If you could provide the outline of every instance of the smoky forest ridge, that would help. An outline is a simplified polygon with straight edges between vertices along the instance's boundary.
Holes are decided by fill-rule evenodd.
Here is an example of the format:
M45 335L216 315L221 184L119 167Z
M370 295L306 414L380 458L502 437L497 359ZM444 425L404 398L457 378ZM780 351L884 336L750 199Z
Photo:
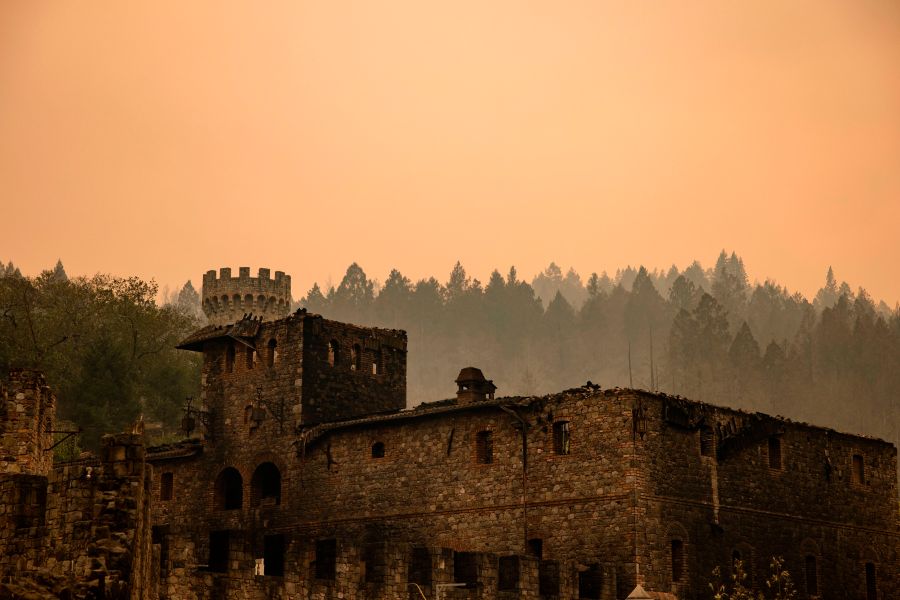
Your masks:
M462 366L478 366L498 387L498 396L538 395L592 383L661 391L719 405L772 414L900 443L900 307L874 301L863 288L853 290L828 270L816 295L810 299L770 280L751 283L741 257L721 251L713 268L704 268L698 260L683 269L653 270L631 266L586 277L553 264L527 282L513 269L492 272L486 283L470 277L458 262L444 282L434 277L414 282L395 269L380 283L353 262L337 287L313 285L294 305L339 321L408 331L408 406L453 396L454 380ZM175 438L185 398L198 395L200 364L196 354L173 349L177 342L205 322L197 289L188 281L179 291L160 293L154 281L104 275L68 278L61 262L36 277L24 277L12 263L0 267L0 369L22 366L41 368L58 396L60 417L83 428L82 445L93 446L103 432L120 430L140 416L157 425L160 439Z

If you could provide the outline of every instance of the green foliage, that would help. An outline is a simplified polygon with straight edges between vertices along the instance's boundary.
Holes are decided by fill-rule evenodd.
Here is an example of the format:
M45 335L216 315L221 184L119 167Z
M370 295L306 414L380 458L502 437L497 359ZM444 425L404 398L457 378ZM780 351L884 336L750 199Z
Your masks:
M156 305L157 285L134 277L122 278L100 275L89 278L68 278L59 262L55 269L34 278L14 276L0 278L0 373L16 366L32 367L43 371L58 397L58 417L72 421L84 429L80 443L89 448L95 447L102 433L123 430L140 415L171 428L177 427L179 409L187 395L193 395L199 383L199 359L195 356L175 350L175 344L199 325L197 319L184 310L188 299L183 299L181 309L173 305L161 306Z

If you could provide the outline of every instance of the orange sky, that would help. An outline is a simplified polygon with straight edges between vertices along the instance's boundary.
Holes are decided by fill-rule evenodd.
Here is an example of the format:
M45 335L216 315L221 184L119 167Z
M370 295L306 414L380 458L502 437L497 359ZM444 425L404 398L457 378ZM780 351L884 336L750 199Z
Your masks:
M300 2L145 1L43 2L0 1L0 256L33 275L62 257L69 274L138 274L175 287L217 266L264 266L292 273L297 298L316 280L338 282L352 260L382 281L393 266L411 277L446 276L456 259L484 282L492 268L514 264L527 279L553 261L586 274L625 265L685 266L695 257L709 267L722 247L742 254L753 278L770 277L810 295L818 288L830 263L840 278L894 304L900 297L900 4L893 0L615 1Z

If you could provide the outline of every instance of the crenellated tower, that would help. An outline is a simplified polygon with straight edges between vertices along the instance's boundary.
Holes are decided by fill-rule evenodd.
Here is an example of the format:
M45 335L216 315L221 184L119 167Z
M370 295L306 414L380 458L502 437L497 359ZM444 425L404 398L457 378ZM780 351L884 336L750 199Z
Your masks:
M218 278L215 270L210 270L203 275L202 297L203 309L211 324L222 325L235 322L248 313L263 317L268 320L280 319L289 314L291 307L291 278L282 271L276 271L273 279L268 268L260 268L257 277L250 277L250 267L240 267L238 277L232 277L230 268L219 269Z

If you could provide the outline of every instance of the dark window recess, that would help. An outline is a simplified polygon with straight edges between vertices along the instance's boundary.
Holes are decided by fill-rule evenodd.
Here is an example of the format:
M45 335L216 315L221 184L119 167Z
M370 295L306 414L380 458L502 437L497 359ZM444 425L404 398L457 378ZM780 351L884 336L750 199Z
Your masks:
M553 437L554 453L562 455L568 455L570 452L570 431L569 422L565 421L558 421L553 424Z
M159 563L159 576L161 581L165 580L167 576L169 556L169 545L168 541L169 529L169 525L156 525L151 528L152 538L152 544L160 546Z
M817 567L815 556L807 555L805 558L805 579L807 596L818 595Z
M280 504L281 489L281 478L279 469L271 462L266 462L259 465L254 472L251 481L251 507L264 506L272 506Z
M594 599L599 600L601 596L602 584L602 571L599 565L593 564L585 571L580 572L578 577L579 589L579 598L584 599Z
M337 341L331 340L328 346L328 362L331 367L333 367L339 364L339 347Z
M768 438L768 451L769 467L773 469L782 469L782 460L781 441L779 437L772 437Z
M332 539L320 540L316 542L315 563L315 575L316 579L329 580L334 580L336 572L336 540Z
M270 339L268 343L268 350L266 359L268 367L272 367L276 364L277 360L277 341L274 339Z
M242 478L239 472L233 467L228 467L222 471L216 479L215 488L215 505L217 510L227 510L240 509L242 506Z
M227 572L228 568L230 535L228 531L211 531L209 537L209 550L207 570L214 572L223 573Z
M702 426L700 430L700 452L702 456L714 456L715 446L715 437L714 430L710 427L706 426Z
M874 563L869 562L865 564L866 586L866 596L867 600L877 600L877 595L876 572Z
M17 528L25 528L38 527L44 525L47 494L46 480L35 477L21 478L19 484L15 509L15 523Z
M174 482L174 474L171 472L165 472L161 474L160 485L160 499L163 501L167 501L172 500L173 496Z
M230 343L226 349L225 362L225 373L231 373L233 372L235 357L235 348L233 343Z
M476 436L476 459L479 464L493 464L493 448L492 431L479 431Z
M371 457L377 459L384 458L385 454L385 446L383 442L378 441L373 444L371 448Z
M673 582L678 582L682 580L684 569L684 548L682 540L676 539L671 540L671 573Z
M379 350L374 352L373 360L372 365L372 375L378 375L382 374L382 352Z
M264 576L284 576L285 554L285 539L284 535L268 535L264 537L264 547L263 551L264 565Z
M516 556L505 556L499 558L498 569L498 591L513 591L517 589L520 576L519 573L519 558Z
M248 370L252 370L254 366L256 358L256 350L248 347L246 350L246 367Z
M528 550L531 556L533 556L539 560L543 559L542 543L542 539L538 538L533 538L528 540Z
M476 554L468 552L454 552L454 582L469 584L473 585L477 583L477 569Z
M361 349L358 344L354 344L351 349L351 364L350 366L351 370L358 371L360 370L361 358Z
M560 587L559 574L559 565L557 561L543 560L539 564L539 595L542 597L555 597L559 596Z
M430 552L427 548L421 547L414 547L411 552L410 560L408 568L408 582L415 583L421 586L430 586L432 582L431 576L432 574L432 564Z
M859 455L852 455L851 482L858 484L864 484L865 480L864 473L865 472L863 456Z
M381 544L368 544L363 549L363 557L364 581L367 583L376 583L384 580L385 568L385 562L384 549Z

